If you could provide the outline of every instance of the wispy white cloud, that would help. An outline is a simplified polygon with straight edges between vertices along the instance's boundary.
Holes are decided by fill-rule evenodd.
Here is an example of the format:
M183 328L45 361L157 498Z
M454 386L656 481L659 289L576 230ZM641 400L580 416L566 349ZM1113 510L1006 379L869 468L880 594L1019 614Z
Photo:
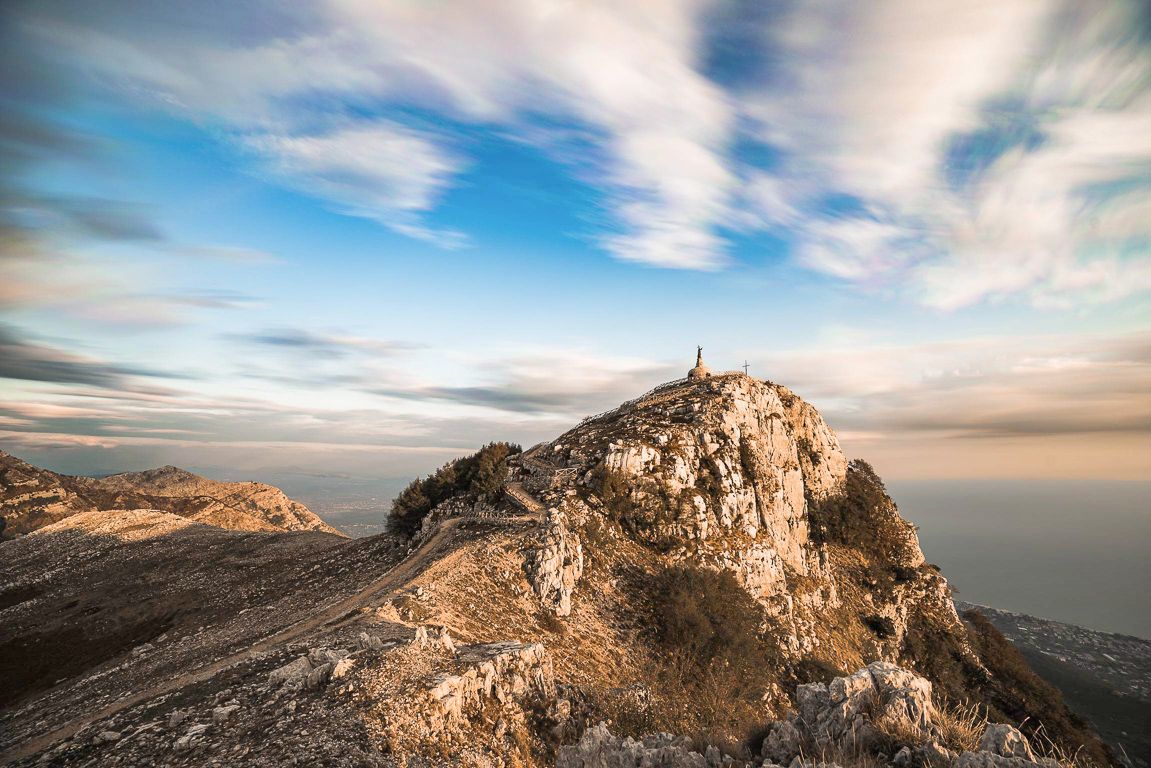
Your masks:
M702 0L647 0L631 3L595 2L543 5L527 0L489 0L445 6L409 0L381 3L358 0L329 0L316 11L244 44L223 42L225 35L175 34L123 18L79 26L62 19L43 17L37 23L42 34L106 74L124 90L234 132L241 141L268 154L291 184L323 196L346 212L374 218L409 235L436 237L425 217L461 167L461 159L429 131L351 115L397 106L429 110L472 125L499 126L525 138L537 135L541 126L575 123L587 149L579 172L604 189L611 228L599 238L619 258L660 266L713 269L725 263L724 243L715 230L726 219L737 180L726 159L735 114L724 91L700 73Z
M1073 305L1110 300L1151 290L1151 218L1142 215L1151 193L1151 51L1143 36L1147 6L1134 2L1022 0L988 3L921 3L893 0L869 5L832 2L804 5L773 32L772 44L782 47L783 70L766 89L749 92L750 112L759 123L759 136L785 154L775 185L792 193L781 201L770 196L760 202L770 209L801 210L807 215L767 222L790 227L800 263L838 278L867 285L892 284L908 299L949 310L985 301L1017 297L1039 304ZM859 202L847 211L827 206L830 195L848 195Z
M377 119L357 122L316 135L287 135L265 134L247 137L246 144L265 158L272 170L292 186L329 201L345 213L376 220L405 234L449 246L457 245L464 239L460 233L436 231L421 223L421 216L431 210L462 166L460 159L415 131L390 121Z

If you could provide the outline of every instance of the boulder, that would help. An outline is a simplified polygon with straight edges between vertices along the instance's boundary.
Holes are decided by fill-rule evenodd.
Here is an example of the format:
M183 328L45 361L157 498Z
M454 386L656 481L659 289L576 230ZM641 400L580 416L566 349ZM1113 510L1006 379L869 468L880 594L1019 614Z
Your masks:
M571 612L571 597L577 582L583 574L584 560L582 544L578 536L568 529L566 515L558 509L550 509L547 514L546 520L535 547L528 552L525 559L524 568L529 583L544 607L552 611L558 616L568 616Z
M215 708L213 711L213 721L217 723L223 723L228 721L231 717L233 713L239 709L239 705L229 705Z
M834 678L829 685L811 684L800 686L797 690L798 716L795 724L820 748L836 747L867 750L881 741L883 733L920 734L919 742L930 742L932 721L935 716L931 683L923 677L885 662L875 662L849 676Z
M269 684L276 686L295 685L302 685L307 679L313 668L308 656L302 656L272 671L269 675L268 680Z
M1027 740L1019 730L1007 724L989 724L981 737L979 745L979 751L988 752L1005 757L1016 757L1028 760L1034 760L1035 756Z
M803 735L792 721L786 720L771 724L768 734L761 745L761 756L773 763L786 764L795 756L801 753L803 746Z

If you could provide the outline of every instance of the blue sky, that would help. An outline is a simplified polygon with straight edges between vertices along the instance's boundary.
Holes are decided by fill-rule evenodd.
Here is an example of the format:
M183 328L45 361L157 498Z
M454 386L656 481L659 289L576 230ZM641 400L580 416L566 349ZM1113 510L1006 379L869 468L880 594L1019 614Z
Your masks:
M3 14L0 222L0 447L67 472L102 472L167 463L253 472L298 466L396 477L421 472L493 438L532 443L685 371L699 343L711 364L784 382L820 407L851 451L893 477L1146 477L1151 469L1151 23L1145 3L1036 0L985 2L594 2L330 0L285 8L269 2L164 3L7 2Z

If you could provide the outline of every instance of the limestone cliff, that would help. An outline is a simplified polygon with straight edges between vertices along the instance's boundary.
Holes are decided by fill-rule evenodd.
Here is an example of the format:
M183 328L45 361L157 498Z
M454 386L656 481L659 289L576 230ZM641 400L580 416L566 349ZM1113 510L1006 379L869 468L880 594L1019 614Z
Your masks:
M830 643L840 657L849 651L852 664L871 658L898 659L905 644L910 617L927 617L942 630L963 634L943 577L925 562L913 528L903 520L865 464L849 464L836 437L815 408L786 388L737 373L669 383L616 409L587 420L550 443L535 447L513 462L512 479L531 489L579 528L600 517L612 520L628 538L659 553L668 563L688 563L732 571L765 610L788 655L798 658ZM873 507L851 512L868 518L854 541L838 540L822 518L860 484L877 484ZM835 627L828 623L830 614L841 620Z

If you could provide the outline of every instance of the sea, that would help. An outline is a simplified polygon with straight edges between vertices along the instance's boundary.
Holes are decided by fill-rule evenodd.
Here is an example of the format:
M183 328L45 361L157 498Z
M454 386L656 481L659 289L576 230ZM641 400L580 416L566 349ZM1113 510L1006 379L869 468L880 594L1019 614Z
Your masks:
M1000 480L950 481L889 481L887 487L904 517L918 526L921 544L928 561L938 565L962 600L1100 630L1151 639L1151 482L1051 480Z

